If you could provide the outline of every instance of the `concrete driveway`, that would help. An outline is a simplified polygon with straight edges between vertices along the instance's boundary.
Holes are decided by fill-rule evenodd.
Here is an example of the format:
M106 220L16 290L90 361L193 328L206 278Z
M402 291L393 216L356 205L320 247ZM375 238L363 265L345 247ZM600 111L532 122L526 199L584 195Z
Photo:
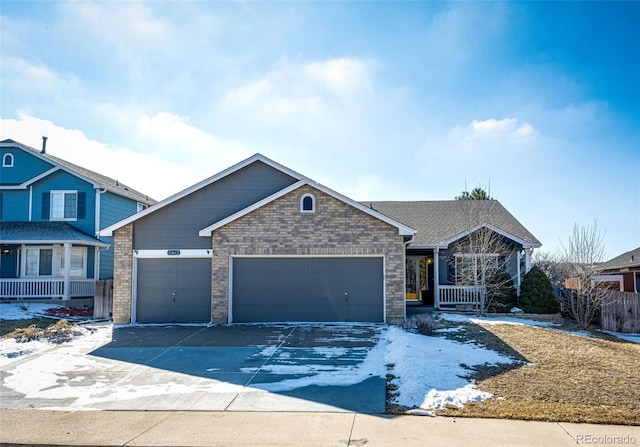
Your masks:
M112 342L87 352L79 367L57 372L56 384L64 385L66 392L25 396L4 386L0 391L3 408L103 409L108 410L287 411L310 411L353 412L376 414L384 413L386 396L385 368L382 360L384 347L377 343L384 325L297 325L272 325L184 326L129 326L113 328Z

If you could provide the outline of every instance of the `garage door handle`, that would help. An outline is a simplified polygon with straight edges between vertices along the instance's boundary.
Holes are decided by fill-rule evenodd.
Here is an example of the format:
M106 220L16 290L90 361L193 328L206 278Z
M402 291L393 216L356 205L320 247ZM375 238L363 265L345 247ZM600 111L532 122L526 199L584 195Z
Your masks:
M349 301L348 300L348 294L346 291L344 294L345 298L345 302Z

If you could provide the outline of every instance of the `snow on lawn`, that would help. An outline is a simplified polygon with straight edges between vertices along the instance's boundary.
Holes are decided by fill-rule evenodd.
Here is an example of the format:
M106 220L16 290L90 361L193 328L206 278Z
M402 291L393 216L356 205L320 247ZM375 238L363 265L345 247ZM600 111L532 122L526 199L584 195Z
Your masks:
M636 343L640 344L640 334L628 333L620 333L618 332L602 331L608 334L612 335L618 338L629 342Z
M512 317L492 317L494 316L477 317L469 315L441 313L437 315L444 320L451 322L469 322L477 324L496 325L501 324L522 325L544 327L552 327L558 325L550 322L543 322L529 319Z
M513 359L471 343L463 343L436 336L426 336L407 332L397 327L390 327L387 332L387 351L384 359L385 363L394 365L391 372L396 378L393 382L397 387L398 396L393 400L396 404L407 407L417 407L425 409L441 409L448 405L462 406L467 402L473 401L477 402L492 398L491 394L479 390L468 379L462 378L471 372L460 364L464 363L470 366L483 364L512 363Z
M45 317L52 318L46 312L47 309L58 308L64 308L62 306L46 303L23 303L12 302L8 303L0 303L0 319L5 320L13 320L30 319L36 317Z

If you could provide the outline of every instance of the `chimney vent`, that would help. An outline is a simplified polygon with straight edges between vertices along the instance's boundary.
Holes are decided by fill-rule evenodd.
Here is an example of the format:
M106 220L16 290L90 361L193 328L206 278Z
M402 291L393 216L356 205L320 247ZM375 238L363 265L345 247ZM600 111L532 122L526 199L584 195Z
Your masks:
M44 154L46 153L46 144L48 137L44 136L42 136L42 146L41 153Z

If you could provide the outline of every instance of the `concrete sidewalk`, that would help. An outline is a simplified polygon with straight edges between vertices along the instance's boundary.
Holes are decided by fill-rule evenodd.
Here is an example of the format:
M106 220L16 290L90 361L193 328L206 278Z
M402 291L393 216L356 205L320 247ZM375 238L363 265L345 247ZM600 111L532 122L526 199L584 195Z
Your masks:
M366 415L355 413L215 412L147 412L113 411L63 412L35 410L0 410L0 441L3 446L21 445L50 446L217 446L276 446L280 447L347 446L387 447L462 446L488 447L505 446L607 446L640 446L640 427L562 423L551 423L486 419L378 415Z

